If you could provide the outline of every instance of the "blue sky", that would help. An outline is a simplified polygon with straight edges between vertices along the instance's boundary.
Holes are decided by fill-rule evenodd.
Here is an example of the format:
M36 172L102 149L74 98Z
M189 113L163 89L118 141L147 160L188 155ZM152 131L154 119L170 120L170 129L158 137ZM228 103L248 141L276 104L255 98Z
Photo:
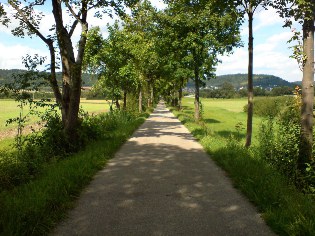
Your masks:
M271 74L282 78L289 81L300 81L302 78L302 74L295 60L290 58L292 51L286 43L292 35L291 29L286 28L282 28L283 21L273 9L266 10L258 10L254 17L254 73L265 74ZM9 29L0 25L0 69L23 69L24 67L21 62L21 58L27 54L38 54L44 56L48 56L48 51L43 42L35 37L31 39L27 37L23 39L12 36ZM247 40L248 36L247 29L247 22L245 21L242 27L241 35L244 47L235 49L232 55L221 57L222 63L217 67L217 75L237 73L247 73ZM107 24L114 21L108 17L102 20L96 19L91 20L90 26L95 26L99 25L104 30ZM41 28L42 32L47 35L49 26L42 23ZM44 22L52 22L52 14L48 12ZM152 0L153 4L159 7L163 5L160 1Z

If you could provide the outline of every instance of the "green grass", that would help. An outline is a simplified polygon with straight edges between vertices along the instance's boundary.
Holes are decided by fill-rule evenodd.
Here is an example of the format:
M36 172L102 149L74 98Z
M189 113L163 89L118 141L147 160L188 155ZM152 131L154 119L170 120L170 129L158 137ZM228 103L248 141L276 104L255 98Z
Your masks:
M0 132L2 132L13 128L17 126L18 125L14 124L6 126L6 120L13 118L18 117L20 109L17 107L18 103L11 99L0 99L0 105L1 109L0 114ZM97 113L101 112L105 112L109 110L109 106L107 102L103 100L90 100L82 99L81 101L81 105L84 111L86 111L90 113L97 112ZM37 118L35 117L31 117L27 124L32 124L36 122ZM26 106L23 112L24 114L28 114L29 110Z
M245 140L245 130L238 132L235 128L235 124L239 122L246 124L246 114L241 112L242 104L246 105L246 100L223 100L203 99L204 118L205 124L202 123L196 124L193 119L193 99L186 98L183 100L184 110L179 112L174 110L174 112L198 139L205 149L217 163L220 166L226 171L236 187L240 189L257 207L268 225L279 235L315 235L315 205L314 199L299 192L295 187L288 183L287 178L278 172L264 161L260 159L256 150L258 129L262 118L254 116L254 136L253 141L254 145L250 149L244 148Z
M36 179L28 183L15 188L11 191L3 191L0 195L0 235L45 235L65 216L65 212L73 206L73 202L78 196L83 187L88 184L97 171L104 167L108 159L112 158L114 154L123 143L144 120L143 116L113 131L112 131L109 138L92 143L80 152L65 159L60 161L56 161L45 165L41 175Z
M183 98L183 104L184 112L180 112L174 111L175 113L180 119L191 131L197 139L202 139L208 133L207 139L211 139L213 148L219 148L226 143L228 139L232 136L239 138L241 143L242 141L245 145L246 126L247 116L243 111L243 107L247 104L247 99L202 99L204 127L195 123L193 118L194 110L194 98ZM259 126L263 118L255 117L253 123L253 142L256 143ZM241 129L235 127L240 123Z

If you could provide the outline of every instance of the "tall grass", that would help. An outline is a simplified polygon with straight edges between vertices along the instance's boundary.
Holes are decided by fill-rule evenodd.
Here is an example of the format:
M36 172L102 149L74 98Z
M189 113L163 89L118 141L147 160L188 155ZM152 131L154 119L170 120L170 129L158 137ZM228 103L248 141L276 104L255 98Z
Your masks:
M229 107L239 107L239 100L225 100L225 106L220 106L220 100L215 104L213 100L203 99L203 122L195 122L193 119L193 106L192 99L183 99L184 110L180 111L172 110L188 128L200 142L206 150L216 162L220 166L226 171L231 178L235 186L241 190L257 207L268 225L279 235L315 235L315 202L313 198L300 192L291 184L287 177L282 174L260 157L257 147L259 126L262 120L260 117L254 116L254 146L249 149L244 147L246 114L238 110L230 110Z
M114 154L117 150L140 124L144 121L145 117L141 116L132 120L127 120L123 117L120 118L116 116L116 125L110 124L111 130L110 134L105 136L102 140L92 142L86 146L86 148L78 153L61 160L52 160L44 165L40 175L34 180L19 186L9 191L2 191L0 194L0 235L46 235L55 224L64 217L66 211L73 206L73 202L78 196L83 187L92 179L93 175L105 165L108 159L112 158Z

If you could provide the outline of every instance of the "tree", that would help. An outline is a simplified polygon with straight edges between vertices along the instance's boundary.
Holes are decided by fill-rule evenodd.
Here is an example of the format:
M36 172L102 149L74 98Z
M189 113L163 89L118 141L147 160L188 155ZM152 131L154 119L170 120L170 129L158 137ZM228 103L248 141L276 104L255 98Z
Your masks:
M50 1L40 0L27 0L22 2L14 0L8 0L6 4L14 10L13 17L19 21L19 25L12 30L13 35L21 37L35 35L41 39L49 49L50 55L50 63L49 68L50 74L49 81L57 102L60 106L64 131L69 140L69 143L75 145L77 138L77 130L80 124L78 118L82 79L82 65L86 44L88 28L88 12L94 9L97 10L96 15L100 17L103 13L112 14L112 10L123 15L123 2L127 5L131 4L134 0L110 0L106 1L94 0L54 0ZM40 12L40 7L46 5L50 2L54 20L49 27L45 21L45 27L47 27L54 33L51 35L45 35L41 32L40 25L45 13ZM59 62L56 53L58 47L62 72L62 88L61 90L56 77L56 72ZM77 44L72 43L73 34L79 24L81 27L79 40ZM68 14L72 20L69 26L65 20L65 14ZM1 21L9 20L10 16ZM73 50L77 47L77 53Z
M286 22L284 26L292 27L292 17L302 25L303 34L302 37L302 46L295 47L294 55L303 71L302 88L301 124L301 130L299 154L299 158L298 162L300 171L304 172L306 167L306 163L309 163L313 161L313 156L312 152L313 148L313 116L314 94L314 26L315 4L314 0L300 0L296 1L290 0L276 0L274 5L279 11L281 17L286 17ZM292 39L299 39L297 32Z
M138 91L139 112L142 112L142 107L147 96L147 103L150 108L154 99L154 87L155 82L160 75L160 63L159 56L156 51L156 43L155 39L156 37L155 32L157 27L155 23L155 15L157 11L151 4L148 0L141 0L134 8L130 17L124 18L124 26L128 36L128 46L131 53L132 59L139 76Z
M120 109L119 99L123 96L123 108L126 110L127 94L137 89L138 85L137 76L134 66L131 61L132 57L131 53L127 45L129 39L128 38L127 33L124 29L120 29L118 21L116 21L113 26L108 26L109 36L105 39L103 38L99 28L95 28L91 29L88 35L87 48L87 52L84 58L84 64L86 70L96 74L103 83L104 88L102 89L109 91L109 95L113 101L115 101L117 109Z
M172 33L170 36L173 40L173 44L183 55L181 58L186 67L190 70L190 75L193 79L195 84L195 120L200 120L200 111L199 90L202 80L212 79L215 75L215 68L219 61L217 56L226 52L230 52L234 46L237 46L239 41L239 21L233 5L229 4L228 1L198 1L176 0L178 1L169 0L169 6L165 12L168 16L168 24L172 29Z
M256 10L259 6L261 6L265 8L270 4L270 0L239 0L235 1L237 7L241 6L240 12L244 17L245 13L248 17L248 30L249 34L248 39L248 88L247 86L248 94L248 99L247 122L247 126L246 141L245 146L248 147L251 145L252 135L252 131L253 109L253 105L254 105L253 101L254 97L253 78L253 24L253 20L254 14Z

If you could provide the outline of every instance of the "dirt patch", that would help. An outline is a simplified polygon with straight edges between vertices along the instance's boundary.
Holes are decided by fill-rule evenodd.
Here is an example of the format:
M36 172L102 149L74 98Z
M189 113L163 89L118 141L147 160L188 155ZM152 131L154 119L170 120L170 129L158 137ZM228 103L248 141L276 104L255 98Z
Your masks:
M12 128L5 131L0 132L0 141L5 140L3 139L14 138L17 134L17 128ZM38 131L42 126L43 125L35 124L31 124L33 125L29 125L23 128L23 134L28 134L32 132L33 130Z

